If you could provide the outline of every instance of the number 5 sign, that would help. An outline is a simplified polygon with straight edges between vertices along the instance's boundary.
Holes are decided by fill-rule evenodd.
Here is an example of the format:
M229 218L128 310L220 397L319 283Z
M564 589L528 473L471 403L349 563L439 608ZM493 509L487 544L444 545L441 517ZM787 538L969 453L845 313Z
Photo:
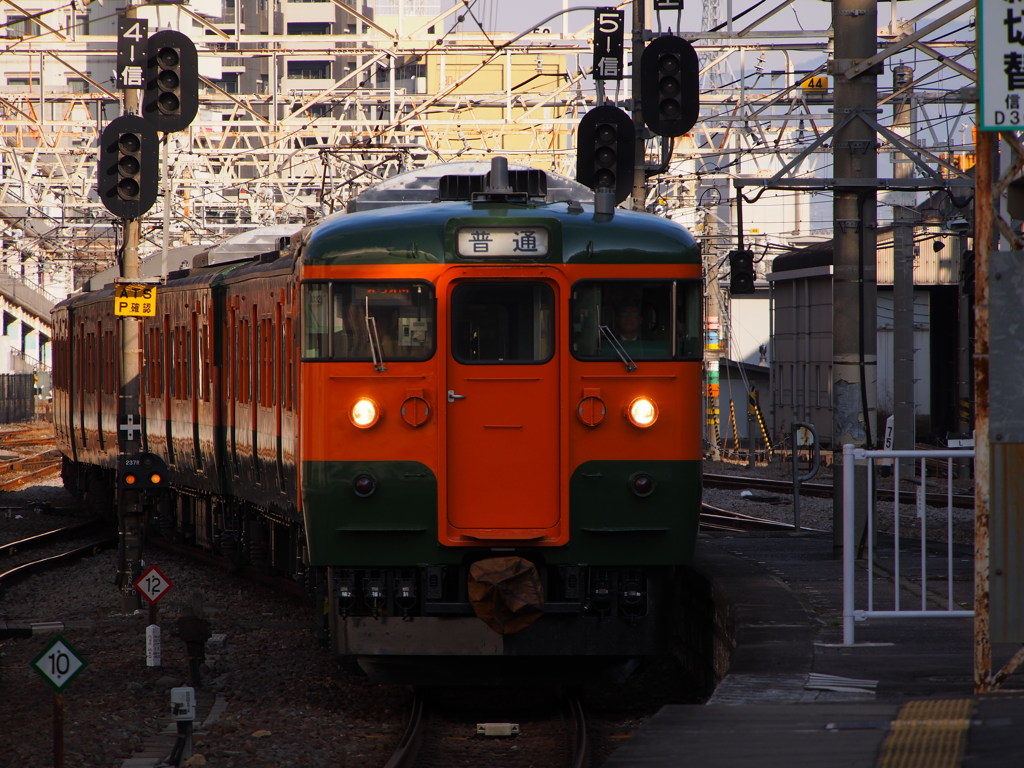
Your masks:
M136 588L151 605L155 605L162 597L168 591L173 587L173 583L154 565L147 569L133 584Z

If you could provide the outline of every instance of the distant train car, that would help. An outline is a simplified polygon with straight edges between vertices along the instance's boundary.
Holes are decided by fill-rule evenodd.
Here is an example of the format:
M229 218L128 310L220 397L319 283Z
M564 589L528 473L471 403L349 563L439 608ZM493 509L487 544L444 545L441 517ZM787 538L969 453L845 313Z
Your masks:
M662 651L676 617L681 570L692 561L701 496L702 277L698 247L685 229L659 216L601 208L548 188L549 177L539 171L512 170L498 157L488 174L426 172L363 195L354 212L332 216L297 233L288 243L250 258L219 263L213 250L161 285L157 316L142 321L141 402L145 449L167 459L172 490L155 523L214 551L300 576L324 601L330 638L338 654L364 660L440 656L624 658ZM85 494L112 485L116 458L117 335L108 292L73 296L55 309L55 419L69 488Z

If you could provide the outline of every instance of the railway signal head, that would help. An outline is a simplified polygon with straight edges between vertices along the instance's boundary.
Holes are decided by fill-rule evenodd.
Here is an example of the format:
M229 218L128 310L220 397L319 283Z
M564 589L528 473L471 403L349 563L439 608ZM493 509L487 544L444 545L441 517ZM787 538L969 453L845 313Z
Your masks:
M738 250L729 252L730 274L730 293L734 295L739 294L751 294L755 293L754 283L755 279L755 274L752 251L748 250Z
M149 37L142 111L144 117L161 132L173 132L185 129L194 119L198 110L198 59L195 46L191 39L182 33L174 30L163 30Z
M606 104L590 110L582 119L579 125L576 181L595 190L611 190L617 203L629 196L633 186L633 180L636 134L632 118L621 109Z
M156 200L158 188L157 168L158 140L156 129L140 117L133 115L124 115L110 122L101 135L98 168L97 190L103 204L113 215L126 219L138 218L152 207Z
M655 38L641 54L641 102L644 121L653 133L671 137L681 136L691 129L697 120L699 112L699 67L696 53L689 41L670 35Z
M167 465L159 456L151 453L145 452L121 457L119 465L119 478L121 487L125 489L142 490L157 490L165 488L167 484Z

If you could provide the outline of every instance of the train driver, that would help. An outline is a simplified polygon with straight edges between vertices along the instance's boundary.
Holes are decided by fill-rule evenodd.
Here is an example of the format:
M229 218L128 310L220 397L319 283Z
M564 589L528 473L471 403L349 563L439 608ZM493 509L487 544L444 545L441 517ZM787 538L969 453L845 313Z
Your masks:
M663 338L657 339L647 338L644 332L644 313L639 305L627 304L619 307L615 317L615 335L626 351L632 355L636 354L640 357L654 357L667 356L669 352L669 344L667 339Z

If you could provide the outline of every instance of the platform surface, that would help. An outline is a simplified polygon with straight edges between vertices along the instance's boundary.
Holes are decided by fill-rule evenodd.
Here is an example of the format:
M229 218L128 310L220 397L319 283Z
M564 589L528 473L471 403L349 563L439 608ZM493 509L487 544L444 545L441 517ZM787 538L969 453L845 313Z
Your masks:
M705 705L665 707L605 762L604 768L754 766L761 768L955 768L1003 768L1024 765L1024 671L1009 677L998 693L974 694L974 626L971 618L875 619L857 623L855 645L842 645L842 565L829 535L793 532L778 534L700 534L697 566L730 602L735 620L736 650L728 673ZM970 602L973 596L972 563L966 556L957 561L956 599ZM1018 646L993 645L993 670L1005 665Z

